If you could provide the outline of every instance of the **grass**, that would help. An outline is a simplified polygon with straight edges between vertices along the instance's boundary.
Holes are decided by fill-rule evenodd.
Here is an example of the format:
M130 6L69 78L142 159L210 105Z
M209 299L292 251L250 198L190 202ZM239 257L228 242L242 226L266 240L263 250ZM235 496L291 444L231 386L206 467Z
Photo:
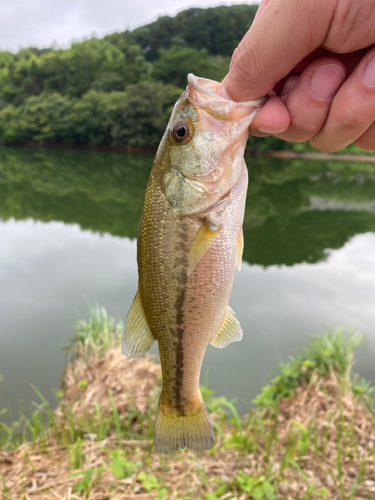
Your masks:
M350 384L354 392L370 405L372 400L373 390L364 380L357 375L353 376L351 371L355 349L364 341L364 336L359 331L353 334L347 333L343 327L333 330L328 330L324 336L317 335L312 338L312 342L288 362L281 365L279 369L279 374L272 380L270 384L264 387L259 395L255 398L254 403L259 407L268 407L281 398L291 397L299 386L317 382L331 373L335 373L343 383Z
M202 387L203 395L214 422L216 445L208 452L199 454L185 450L169 456L156 454L153 450L152 435L160 384L160 367L149 357L133 360L122 357L118 345L122 327L107 315L105 309L96 306L91 309L91 320L76 322L76 336L71 338L67 353L68 363L63 375L62 389L57 395L58 408L54 412L40 393L34 388L39 403L32 408L31 418L27 419L21 409L21 417L8 425L0 422L0 490L3 500L69 498L100 500L120 498L202 500L252 499L256 500L291 499L362 499L375 497L375 436L373 394L371 386L352 372L353 352L363 341L363 335L347 333L341 328L313 338L308 346L279 367L279 373L254 400L256 408L241 419L234 402L222 397L216 397L207 386Z
M65 350L67 354L67 361L71 362L77 359L81 359L85 356L89 356L94 351L102 354L106 352L109 348L114 346L120 340L123 328L123 322L116 323L114 319L108 316L106 309L102 306L89 304L89 308L90 316L89 320L84 319L80 319L75 322L75 332L70 338L67 346Z

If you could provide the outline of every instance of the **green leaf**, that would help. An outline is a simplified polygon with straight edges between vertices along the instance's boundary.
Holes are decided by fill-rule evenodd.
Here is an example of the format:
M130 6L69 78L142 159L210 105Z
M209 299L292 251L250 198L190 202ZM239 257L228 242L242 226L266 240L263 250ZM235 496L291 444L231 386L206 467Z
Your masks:
M119 478L124 478L124 469L120 463L118 462L112 462L109 464L109 468L113 473L115 475Z
M88 384L88 381L86 380L82 380L80 381L75 385L82 390L85 390Z

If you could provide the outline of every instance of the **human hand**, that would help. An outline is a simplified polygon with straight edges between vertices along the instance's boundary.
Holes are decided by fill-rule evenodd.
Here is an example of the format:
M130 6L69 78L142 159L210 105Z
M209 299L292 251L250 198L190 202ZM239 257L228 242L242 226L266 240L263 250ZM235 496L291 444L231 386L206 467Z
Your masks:
M235 101L249 101L269 93L269 98L252 123L250 133L257 136L275 135L282 139L297 142L308 141L316 148L328 152L338 150L353 142L363 149L375 151L375 50L372 46L375 42L375 2L371 0L262 0L253 24L233 55L230 70L224 81L223 95L227 95Z

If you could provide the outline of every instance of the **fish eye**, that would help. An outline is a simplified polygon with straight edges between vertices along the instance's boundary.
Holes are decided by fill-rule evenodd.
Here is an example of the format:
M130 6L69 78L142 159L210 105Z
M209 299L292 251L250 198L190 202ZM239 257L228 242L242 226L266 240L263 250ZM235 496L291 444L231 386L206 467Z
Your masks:
M179 127L176 131L176 135L180 138L186 137L185 136L187 132L186 128L183 126Z
M180 143L185 143L189 142L192 137L192 126L187 122L178 122L174 127L172 130L172 136L175 142Z

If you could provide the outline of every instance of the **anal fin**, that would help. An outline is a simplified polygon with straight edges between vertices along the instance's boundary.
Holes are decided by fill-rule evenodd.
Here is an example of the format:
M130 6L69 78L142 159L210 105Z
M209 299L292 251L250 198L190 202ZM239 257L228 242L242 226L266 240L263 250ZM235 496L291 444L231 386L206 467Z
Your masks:
M244 245L243 227L241 226L238 236L237 242L236 257L235 264L238 270L240 271L242 266L242 260Z
M138 290L126 319L125 326L123 333L122 344L122 352L125 356L129 356L133 358L143 357L156 340L148 324L144 311L139 292Z
M187 273L189 275L196 265L204 255L219 233L220 231L220 227L211 225L205 221L204 221L195 236L192 245L189 256L188 268Z
M228 306L228 310L220 329L218 333L212 341L211 340L211 345L218 348L224 348L233 342L240 341L243 336L243 332L241 327L239 321L235 318L233 310Z

